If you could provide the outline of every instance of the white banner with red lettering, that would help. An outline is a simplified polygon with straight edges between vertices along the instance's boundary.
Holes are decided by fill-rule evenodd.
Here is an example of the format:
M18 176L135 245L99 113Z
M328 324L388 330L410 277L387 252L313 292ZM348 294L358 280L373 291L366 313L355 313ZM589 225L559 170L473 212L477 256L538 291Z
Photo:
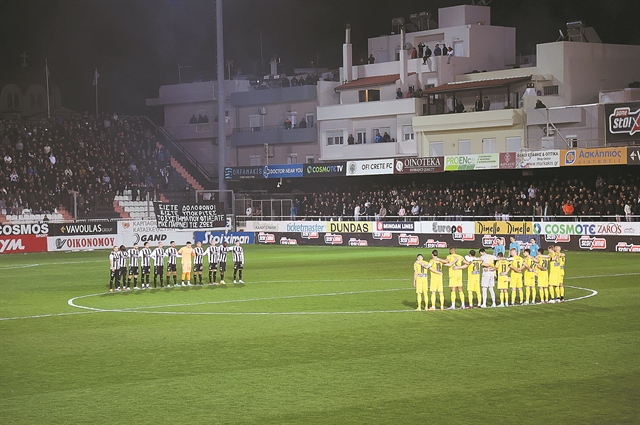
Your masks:
M115 246L120 246L122 243L122 239L120 235L113 234L111 235L97 235L75 236L53 236L47 237L47 249L49 252L64 251L83 251L99 249L111 249Z

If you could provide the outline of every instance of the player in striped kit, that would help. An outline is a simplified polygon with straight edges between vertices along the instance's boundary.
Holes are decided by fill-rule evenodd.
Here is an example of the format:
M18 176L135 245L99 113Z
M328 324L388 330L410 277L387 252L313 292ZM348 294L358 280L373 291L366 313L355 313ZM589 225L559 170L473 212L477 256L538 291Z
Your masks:
M140 260L141 270L140 281L142 289L149 288L150 268L152 252L149 247L149 242L145 242L142 250L140 250L139 256Z
M236 275L238 271L239 277L239 283L244 283L242 279L243 275L244 257L244 249L240 246L240 242L241 241L237 240L234 247L231 249L234 265L234 279L233 284L237 283L236 280Z
M196 246L193 250L194 258L194 284L198 283L203 286L202 278L203 264L203 259L205 251L203 250L201 242L196 242ZM199 282L197 281L199 278Z
M151 256L154 261L154 279L153 288L157 288L157 279L160 275L160 286L164 287L162 279L163 279L164 259L165 255L165 251L163 248L163 243L159 242L157 248L153 252Z
M114 245L113 251L109 254L110 270L110 275L109 292L114 292L114 282L116 282L116 290L119 286L117 280L117 261L119 256L118 247Z
M167 258L167 265L166 286L171 288L170 280L170 276L173 275L173 280L175 288L178 286L177 279L177 262L178 252L175 246L175 241L170 241L170 247L166 249L165 254Z
M216 279L218 256L218 249L216 245L214 240L212 239L209 247L205 250L204 254L208 256L209 266L209 284L212 285L216 284Z
M121 280L122 290L131 290L126 284L126 278L127 266L126 268L128 253L127 255L127 250L125 246L121 245L119 249L119 254L117 260L118 267L117 268L117 274L116 283L119 284ZM115 290L119 291L120 287Z
M227 243L225 242L221 245L223 246L218 246L218 257L220 276L220 284L225 285L224 279L224 275L226 270L226 266L227 256L229 250L227 247Z
M127 284L130 288L131 282L131 276L133 276L133 289L139 289L137 286L138 272L139 254L138 247L138 243L134 243L132 248L127 251L127 255L129 259L129 271L127 280Z

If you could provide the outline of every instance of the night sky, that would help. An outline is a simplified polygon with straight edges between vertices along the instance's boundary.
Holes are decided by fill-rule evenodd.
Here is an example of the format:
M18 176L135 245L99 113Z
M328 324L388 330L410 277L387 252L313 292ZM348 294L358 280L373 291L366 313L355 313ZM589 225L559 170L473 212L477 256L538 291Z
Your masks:
M0 71L4 77L20 68L22 51L27 52L29 65L41 69L47 57L52 79L61 89L63 105L77 111L92 110L94 105L93 72L97 66L100 75L100 105L102 110L151 115L160 113L144 106L146 98L157 97L160 85L178 83L178 64L191 67L182 70L183 82L215 79L215 1L160 0L98 1L12 1L2 0L0 7ZM266 72L270 56L277 54L285 68L318 66L332 69L341 66L345 24L351 23L354 63L366 53L368 37L390 34L392 18L402 16L409 23L409 14L430 11L435 17L439 7L471 3L471 0L397 0L393 1L319 0L223 0L225 57L234 61L233 75L239 70L247 75L261 70L260 33ZM517 54L533 54L536 44L556 41L559 29L565 30L567 21L580 20L595 28L603 42L617 44L640 44L639 3L635 0L493 0L490 5L492 10L492 25L517 27Z

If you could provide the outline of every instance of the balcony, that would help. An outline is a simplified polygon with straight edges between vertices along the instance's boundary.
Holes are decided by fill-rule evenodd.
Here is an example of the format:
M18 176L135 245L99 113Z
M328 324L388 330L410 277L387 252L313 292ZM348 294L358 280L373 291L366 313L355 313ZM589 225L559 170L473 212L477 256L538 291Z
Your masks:
M351 145L344 144L340 145L327 145L322 147L322 161L349 160L399 157L418 156L417 143L416 139L415 140L402 141L383 143L374 143Z
M304 85L302 86L265 89L261 90L252 90L245 92L232 93L230 100L231 106L241 107L273 104L282 103L291 103L307 101L311 101L317 99L317 85Z
M405 99L396 99L384 101L368 102L317 107L318 121L351 119L375 117L382 116L392 116L412 114L422 114L422 104L426 102L426 99L418 98L409 98Z
M190 124L184 125L168 126L163 127L177 140L211 139L218 137L218 122L211 122L209 123ZM226 124L226 136L230 135L232 131L231 124Z
M444 132L448 131L506 127L511 128L517 126L522 127L525 120L524 111L521 109L504 109L500 110L495 110L465 113L455 113L436 115L419 116L413 118L413 126L414 132Z
M266 143L271 145L305 143L315 143L318 139L316 127L306 128L295 128L287 130L281 125L277 126L273 126L249 128L236 128L231 135L231 145L235 147L242 146L249 146L262 145Z

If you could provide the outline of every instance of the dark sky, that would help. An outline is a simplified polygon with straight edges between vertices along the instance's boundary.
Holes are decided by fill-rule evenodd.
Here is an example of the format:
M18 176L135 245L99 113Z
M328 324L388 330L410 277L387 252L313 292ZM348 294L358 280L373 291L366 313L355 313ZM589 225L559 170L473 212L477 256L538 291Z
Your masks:
M42 68L47 57L52 79L61 89L63 105L79 111L92 110L94 105L93 72L97 66L100 75L100 109L129 113L158 114L144 106L145 98L157 96L159 85L178 83L178 64L191 66L183 71L183 81L210 80L215 78L215 1L172 0L120 1L67 0L57 1L2 0L0 4L0 73L8 75L20 67L22 51L29 55L28 64ZM401 16L407 21L410 14L429 10L436 16L439 7L471 3L471 0L389 0L223 0L225 57L234 61L235 68L246 74L260 70L260 33L266 65L272 54L278 54L286 67L307 67L317 60L320 67L336 68L340 66L345 24L351 23L354 56L358 58L366 52L368 37L388 34L391 30L391 18ZM517 53L535 54L535 44L554 41L567 21L580 20L595 28L603 42L618 44L640 44L639 6L637 0L492 0L492 25L517 27Z

